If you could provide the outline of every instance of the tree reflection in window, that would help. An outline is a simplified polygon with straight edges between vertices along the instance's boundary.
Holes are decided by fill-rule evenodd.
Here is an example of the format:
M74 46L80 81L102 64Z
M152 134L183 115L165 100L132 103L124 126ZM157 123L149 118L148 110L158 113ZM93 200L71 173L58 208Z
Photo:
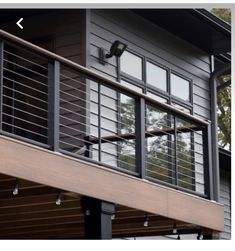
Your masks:
M171 119L170 115L163 111L157 108L150 105L146 105L146 125L147 135L146 133L147 141L146 153L147 155L147 176L156 179L166 182L171 183L173 182L173 165L174 161L172 156L173 138L172 132L174 131L171 125Z
M135 100L132 98L121 93L120 98L120 134L123 135L129 135L135 137ZM135 150L136 146L135 145L135 139L125 139L121 141L119 141L119 167L132 171L136 171L136 165L135 160L136 162Z
M193 161L194 157L193 148L193 135L191 131L190 133L190 129L186 130L186 132L185 133L185 129L189 128L193 125L192 124L184 120L178 118L176 119L177 135L177 139L176 143L177 155L178 185L181 187L186 188L191 190L195 190L195 182L194 165Z

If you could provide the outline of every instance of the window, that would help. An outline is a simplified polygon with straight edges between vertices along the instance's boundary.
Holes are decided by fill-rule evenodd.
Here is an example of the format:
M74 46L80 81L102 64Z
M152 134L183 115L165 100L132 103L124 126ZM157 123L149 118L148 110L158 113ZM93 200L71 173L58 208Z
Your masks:
M189 81L178 76L172 73L171 74L170 78L171 88L171 94L177 97L186 101L190 101L190 83Z
M164 69L153 64L149 62L147 62L146 67L146 78L147 84L149 84L160 89L164 91L167 91L167 71Z
M127 51L125 51L122 55L120 61L121 59L121 71L138 79L142 80L142 58Z
M136 91L144 93L158 101L176 106L176 104L181 105L186 108L185 112L190 112L186 110L188 108L192 111L192 95L191 80L186 77L181 77L180 74L171 72L171 69L165 67L154 61L144 57L144 56L135 54L129 51L125 51L120 59L120 72L119 81L126 86Z

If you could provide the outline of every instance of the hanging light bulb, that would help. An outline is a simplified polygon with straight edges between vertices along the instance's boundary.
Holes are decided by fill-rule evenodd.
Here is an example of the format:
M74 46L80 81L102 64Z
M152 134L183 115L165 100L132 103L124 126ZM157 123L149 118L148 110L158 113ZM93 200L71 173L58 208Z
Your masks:
M88 208L85 212L85 215L88 216L90 215L90 210Z
M62 200L61 199L61 194L60 193L57 195L56 202L55 201L56 205L59 205L57 206L61 205Z
M176 223L173 224L173 228L172 232L173 234L177 234L177 232Z
M181 240L180 234L179 236L178 234L177 240Z
M114 220L115 218L115 214L112 214L111 216L111 220Z
M203 235L202 232L199 232L197 236L197 240L202 240L203 239Z
M143 226L146 227L150 226L149 225L149 219L146 213L145 220Z
M14 188L13 186L13 191L12 192L15 197L16 194L17 196L19 192L19 188L18 183L15 183Z

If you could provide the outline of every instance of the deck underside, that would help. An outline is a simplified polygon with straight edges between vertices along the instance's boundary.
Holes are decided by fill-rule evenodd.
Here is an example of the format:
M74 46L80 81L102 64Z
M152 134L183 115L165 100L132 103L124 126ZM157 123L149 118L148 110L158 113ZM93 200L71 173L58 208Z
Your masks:
M223 227L223 209L222 205L188 194L132 177L124 174L56 153L15 140L0 135L0 188L0 239L8 239L55 239L59 238L84 239L84 216L81 211L81 196L85 195L114 203L116 212L113 222L113 238L139 236L148 236L172 234L172 227L176 221L179 233L196 233L203 229L203 231L221 231ZM12 190L16 180L19 186L19 195L13 196ZM55 203L57 194L62 193L62 203L59 207ZM147 212L149 219L149 227L142 226Z

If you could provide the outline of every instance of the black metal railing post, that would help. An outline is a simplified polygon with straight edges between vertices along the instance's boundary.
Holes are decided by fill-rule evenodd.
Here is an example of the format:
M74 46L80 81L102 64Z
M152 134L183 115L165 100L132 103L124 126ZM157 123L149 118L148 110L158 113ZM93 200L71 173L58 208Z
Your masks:
M0 133L2 130L2 117L3 101L3 65L4 49L4 42L0 40Z
M177 118L175 115L173 118L174 134L174 158L175 170L174 168L175 173L173 174L175 174L174 179L175 177L174 182L174 183L177 187L178 185L178 164L177 151L178 153L177 148Z
M144 179L146 175L146 167L147 169L146 160L146 154L145 129L145 100L142 98L140 98L135 100L135 111L136 117L135 115L135 120L136 126L135 124L136 144L136 167L137 171L139 174L140 178Z
M59 151L59 99L60 79L60 64L58 61L54 60L53 62L49 62L48 65L48 143L54 152L55 151Z
M212 161L211 140L211 124L209 124L202 130L203 146L203 156L204 174L205 192L205 196L206 194L208 198L211 199L213 198L213 180L212 165Z

